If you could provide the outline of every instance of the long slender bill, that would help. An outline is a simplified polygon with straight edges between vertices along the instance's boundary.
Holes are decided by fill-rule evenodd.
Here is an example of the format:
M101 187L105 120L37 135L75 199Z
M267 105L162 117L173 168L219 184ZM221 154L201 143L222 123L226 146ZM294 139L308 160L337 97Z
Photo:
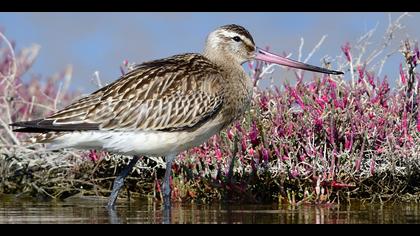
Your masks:
M323 73L326 74L330 74L337 75L344 74L344 73L340 71L336 71L323 68L307 64L293 60L274 54L266 51L259 48L257 48L257 52L255 58L257 60L261 60L266 62L273 63L290 67L305 70Z

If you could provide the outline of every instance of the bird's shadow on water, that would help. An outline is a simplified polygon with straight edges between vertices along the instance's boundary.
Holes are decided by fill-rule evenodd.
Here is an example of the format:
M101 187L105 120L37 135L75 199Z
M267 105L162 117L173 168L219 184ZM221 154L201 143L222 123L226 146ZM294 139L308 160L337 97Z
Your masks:
M123 223L121 217L120 218L116 209L107 209L108 213L109 223L112 224L121 224Z
M108 216L108 223L113 224L149 223L156 224L175 224L183 222L202 223L210 219L203 219L192 217L191 219L191 215L198 215L203 212L211 212L213 211L218 212L221 210L222 217L219 219L215 219L217 222L232 223L238 220L238 215L235 214L235 210L240 210L239 205L231 201L224 201L214 206L211 206L207 204L200 204L196 205L192 204L181 204L172 202L171 204L167 205L163 202L156 201L152 203L140 201L134 202L130 201L122 204L117 205L115 209L107 209L105 206ZM179 219L179 215L183 215L182 220ZM173 217L173 213L175 213L175 218Z
M121 217L118 211L118 209L110 209L106 208L108 216L109 223L112 224L123 224L128 223L126 215L125 217ZM161 218L160 216L161 221L158 221L155 223L170 224L172 223L172 208L170 205L168 206L162 203L161 208ZM127 213L132 211L131 207L132 207L130 203L128 203L127 207L124 211Z

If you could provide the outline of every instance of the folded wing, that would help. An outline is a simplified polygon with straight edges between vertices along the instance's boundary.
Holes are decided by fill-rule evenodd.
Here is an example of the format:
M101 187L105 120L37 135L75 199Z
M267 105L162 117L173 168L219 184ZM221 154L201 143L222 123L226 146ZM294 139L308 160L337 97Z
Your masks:
M81 99L50 116L44 119L24 122L17 122L11 125L21 127L14 131L27 132L75 131L84 130L163 130L167 131L191 128L212 117L219 111L223 102L222 73L217 67L204 57L198 54L183 54L168 58L144 63L140 65L110 85L106 86L86 97Z

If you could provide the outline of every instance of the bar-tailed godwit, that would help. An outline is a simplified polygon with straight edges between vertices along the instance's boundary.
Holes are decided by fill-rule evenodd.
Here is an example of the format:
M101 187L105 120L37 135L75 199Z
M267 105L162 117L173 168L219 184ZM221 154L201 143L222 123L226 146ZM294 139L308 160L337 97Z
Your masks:
M171 190L169 184L172 163L178 153L201 144L242 116L250 104L253 88L252 81L242 67L243 63L252 60L259 60L311 71L337 75L342 73L294 61L257 48L250 33L241 26L232 24L219 27L208 35L203 54L188 53L148 62L138 65L131 71L114 82L75 102L45 118L31 121L17 122L11 125L18 127L17 132L31 132L39 134L31 138L31 142L49 143L49 148L55 149L63 148L95 149L134 156L130 162L114 181L113 189L108 202L108 208L113 210L119 192L125 179L141 156L164 156L166 163L166 170L163 183L164 205L169 207Z

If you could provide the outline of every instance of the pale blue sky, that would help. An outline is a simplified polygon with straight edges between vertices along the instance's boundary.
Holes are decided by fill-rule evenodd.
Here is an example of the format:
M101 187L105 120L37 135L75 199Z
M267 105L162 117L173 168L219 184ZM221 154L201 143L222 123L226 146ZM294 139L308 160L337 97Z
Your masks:
M320 61L326 54L333 58L342 54L340 48L346 41L353 43L363 34L378 24L374 42L379 44L388 24L389 13L283 13L0 13L0 26L4 31L7 37L16 41L18 49L29 46L34 43L41 45L41 52L30 73L46 75L51 75L64 69L67 64L73 64L73 73L72 88L80 89L84 92L92 92L96 87L91 81L93 71L99 71L102 80L109 83L120 76L119 66L124 59L137 63L185 52L201 52L205 38L210 31L221 25L233 23L243 25L249 30L260 47L271 46L272 50L279 53L285 51L293 53L292 58L297 59L297 55L301 36L306 40L303 49L304 58L324 34L328 36L318 52L314 54L309 63L320 65ZM412 17L406 18L401 22L407 26L398 37L416 39L420 39L419 13L411 13ZM402 57L397 54L391 58L390 65L385 68L383 74L388 74L393 80L398 74L398 67ZM391 13L392 20L396 18L402 13Z

